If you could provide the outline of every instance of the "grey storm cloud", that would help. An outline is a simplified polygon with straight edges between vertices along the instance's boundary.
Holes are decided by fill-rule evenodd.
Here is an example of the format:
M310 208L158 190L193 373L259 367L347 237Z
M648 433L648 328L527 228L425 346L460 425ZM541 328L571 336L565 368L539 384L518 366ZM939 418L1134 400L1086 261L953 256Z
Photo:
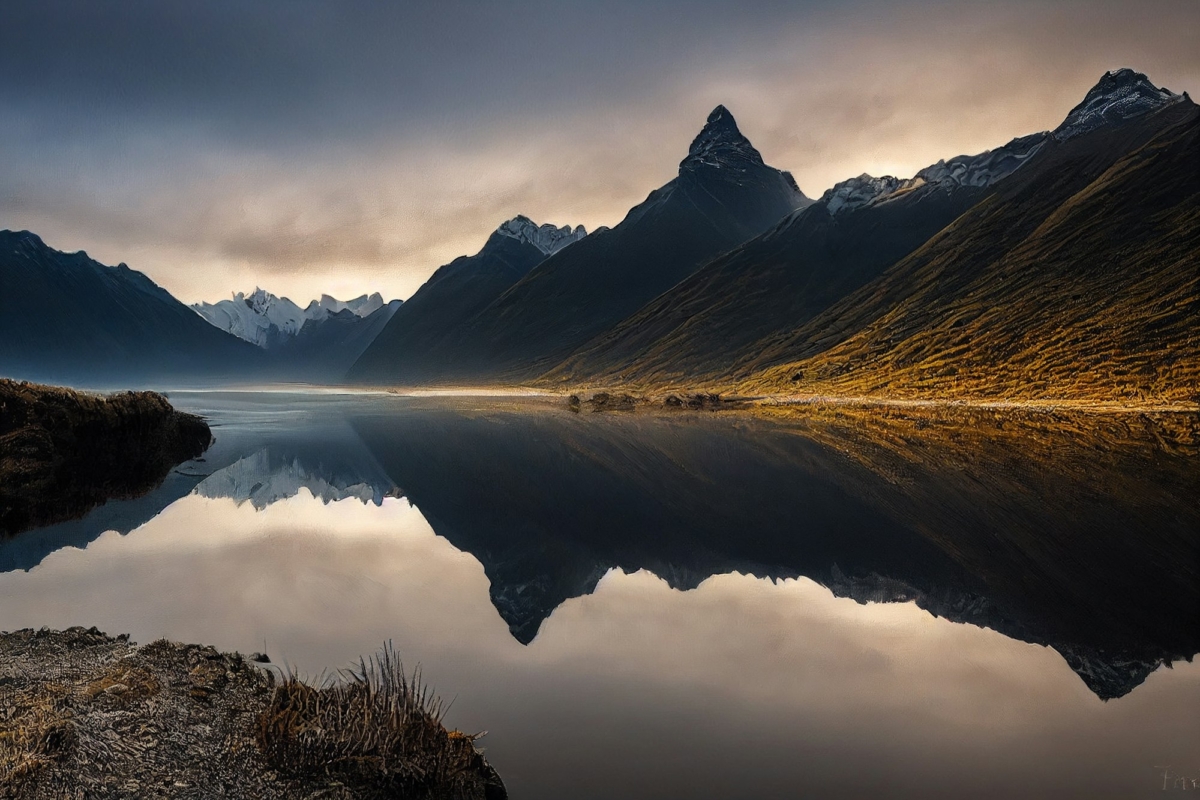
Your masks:
M810 196L860 171L908 175L939 158L991 148L1015 136L1055 125L1106 69L1130 65L1177 91L1200 89L1200 6L1193 1L939 0L812 2L436 2L88 2L84 0L10 0L0 32L0 227L30 228L54 246L141 269L186 301L209 300L258 284L303 302L319 293L409 295L440 263L478 249L492 228L518 212L558 224L610 225L671 175L710 108L724 102L769 163L790 170Z

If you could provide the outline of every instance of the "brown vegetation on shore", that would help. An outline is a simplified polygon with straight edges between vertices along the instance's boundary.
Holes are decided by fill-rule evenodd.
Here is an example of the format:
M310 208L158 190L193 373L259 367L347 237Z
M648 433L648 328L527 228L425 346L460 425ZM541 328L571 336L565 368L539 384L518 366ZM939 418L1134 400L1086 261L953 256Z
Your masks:
M200 455L213 440L208 426L201 418L175 410L163 395L152 392L123 392L104 397L68 389L0 379L0 536L16 534L26 529L75 517L110 499L136 497L157 486L175 464Z
M0 798L244 798L258 800L317 797L334 799L399 797L456 800L498 800L507 796L501 781L474 745L475 737L445 729L440 720L440 702L417 681L406 676L392 650L317 685L257 667L237 654L223 654L210 647L159 641L139 648L124 637L111 638L93 629L74 628L61 632L24 630L0 635Z

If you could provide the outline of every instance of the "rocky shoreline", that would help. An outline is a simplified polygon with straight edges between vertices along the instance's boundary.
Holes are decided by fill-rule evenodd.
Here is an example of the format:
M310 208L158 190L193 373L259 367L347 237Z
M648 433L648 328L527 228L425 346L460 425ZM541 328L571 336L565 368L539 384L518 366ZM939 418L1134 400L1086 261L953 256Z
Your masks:
M397 797L445 800L499 800L507 796L502 782L475 746L475 737L447 729L440 722L440 705L418 681L406 676L390 649L333 679L313 685L252 660L203 646L160 641L139 647L125 636L111 637L94 629L72 628L64 631L26 630L0 634L0 798L243 798L250 800L383 798Z
M163 395L152 392L123 392L103 397L64 388L0 379L0 536L10 536L27 529L77 517L109 499L137 497L156 487L176 464L201 455L213 440L210 429L202 418L175 410Z

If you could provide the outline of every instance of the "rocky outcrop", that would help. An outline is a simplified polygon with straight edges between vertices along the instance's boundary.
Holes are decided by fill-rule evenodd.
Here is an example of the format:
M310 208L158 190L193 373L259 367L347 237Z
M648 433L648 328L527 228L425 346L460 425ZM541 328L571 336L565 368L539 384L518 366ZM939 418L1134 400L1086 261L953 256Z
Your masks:
M164 396L151 392L123 392L104 397L61 388L0 379L0 536L12 535L27 529L79 516L109 499L137 497L156 487L176 464L201 455L212 441L210 429L201 418L175 410Z

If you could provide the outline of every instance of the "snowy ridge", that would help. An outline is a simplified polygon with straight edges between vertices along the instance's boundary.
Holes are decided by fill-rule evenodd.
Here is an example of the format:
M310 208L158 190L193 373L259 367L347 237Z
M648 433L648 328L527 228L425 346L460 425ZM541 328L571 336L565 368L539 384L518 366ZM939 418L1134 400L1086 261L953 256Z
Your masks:
M303 310L287 297L279 297L257 287L252 294L236 293L230 299L211 304L199 303L190 307L211 324L259 347L268 348L296 335L307 322L323 320L334 314L347 310L360 317L366 317L385 305L380 293L364 295L349 301L341 301L326 295L311 302Z
M896 195L917 190L928 192L939 189L950 191L962 186L987 187L1015 172L1042 148L1049 137L1047 133L1039 133L1013 140L1002 147L971 156L964 155L940 161L919 171L912 179L903 180L891 176L875 177L865 174L839 183L824 193L820 200L830 215L886 201Z
M531 244L548 256L583 238L587 233L583 225L577 225L573 230L570 225L559 227L549 224L538 225L523 215L519 215L499 225L497 233Z
M864 173L859 176L840 182L825 192L819 201L824 204L829 215L835 215L842 210L850 210L861 207L896 191L905 182L892 176L874 177Z
M1040 150L1048 139L1047 133L1040 133L1016 139L1001 147L972 156L958 156L947 161L942 160L918 172L913 181L941 185L987 187L1012 173Z
M1125 68L1106 73L1057 129L1014 139L1004 146L975 155L964 155L941 161L921 170L912 179L902 180L889 176L878 178L865 174L837 184L825 193L820 200L830 215L886 201L893 197L916 190L927 192L933 187L951 191L959 187L988 187L1016 171L1053 139L1063 141L1087 133L1105 125L1136 117L1189 98L1155 86L1144 74Z
M1162 107L1184 100L1187 95L1178 95L1164 88L1156 87L1145 75L1128 68L1107 72L1054 132L1055 139L1063 141L1091 131L1103 125L1143 115Z

